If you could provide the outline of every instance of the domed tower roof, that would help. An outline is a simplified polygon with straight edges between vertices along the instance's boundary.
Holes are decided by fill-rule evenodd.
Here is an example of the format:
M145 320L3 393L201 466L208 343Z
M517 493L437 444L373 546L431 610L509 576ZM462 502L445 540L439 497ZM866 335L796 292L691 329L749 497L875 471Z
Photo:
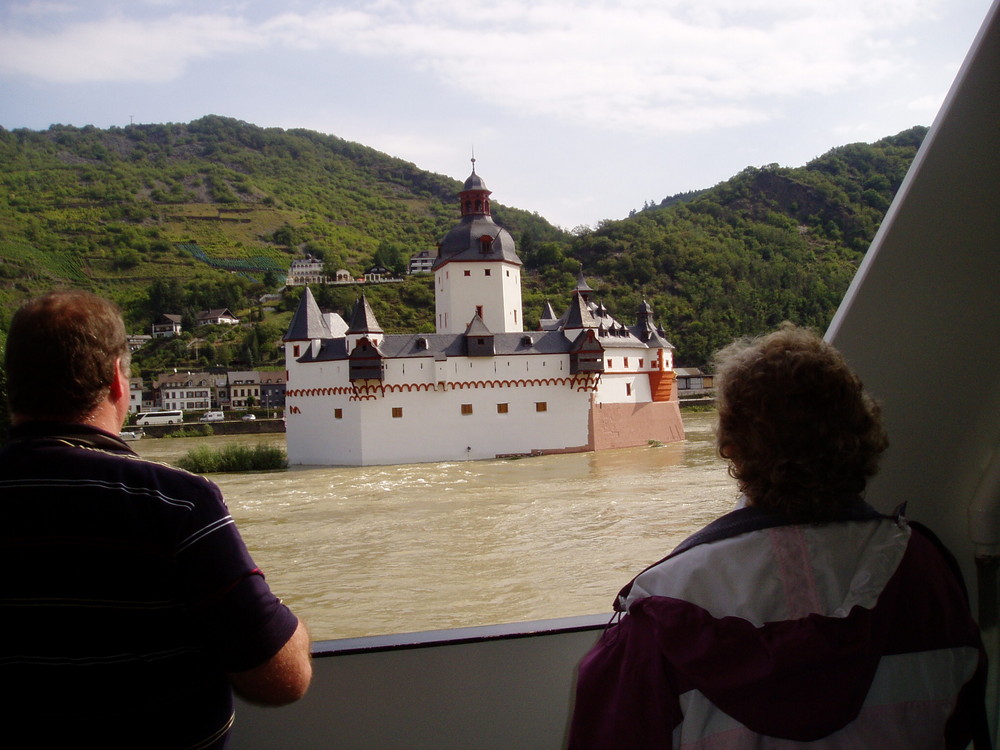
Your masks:
M467 179L464 184L464 191L475 190L485 190L489 192L484 180L475 172L474 163L473 166L473 172Z
M509 232L495 223L492 218L489 197L490 193L483 179L475 172L475 159L473 159L473 170L459 195L462 220L445 235L438 247L438 258L433 266L434 270L453 260L472 261L503 261L517 265L522 265L516 252L514 239Z

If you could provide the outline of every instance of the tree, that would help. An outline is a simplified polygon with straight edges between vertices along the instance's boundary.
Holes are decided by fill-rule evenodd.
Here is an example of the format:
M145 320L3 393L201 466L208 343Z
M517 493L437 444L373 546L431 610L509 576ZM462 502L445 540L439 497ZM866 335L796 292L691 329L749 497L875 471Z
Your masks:
M184 305L184 294L180 281L176 278L158 278L153 281L148 294L150 312L155 316L162 313L178 313Z
M405 275L409 262L409 254L408 250L402 243L386 241L380 243L374 255L374 263L384 267L391 271L397 277Z

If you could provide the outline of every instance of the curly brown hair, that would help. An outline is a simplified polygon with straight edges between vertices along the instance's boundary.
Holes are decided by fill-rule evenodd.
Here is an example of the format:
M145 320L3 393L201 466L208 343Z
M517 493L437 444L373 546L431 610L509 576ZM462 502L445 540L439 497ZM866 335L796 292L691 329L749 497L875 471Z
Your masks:
M122 373L129 374L130 356L126 332L119 309L109 301L85 291L71 290L52 292L28 301L13 316L7 340L5 362L8 384L8 402L14 414L36 419L64 421L77 421L87 416L107 396L117 365Z
M719 421L717 436L718 454L731 461L730 472L752 505L772 508L802 521L819 521L830 518L862 492L869 478L877 472L879 459L889 443L881 423L880 408L864 390L861 380L850 368L841 354L814 332L786 323L773 333L754 339L737 341L715 354L716 387Z

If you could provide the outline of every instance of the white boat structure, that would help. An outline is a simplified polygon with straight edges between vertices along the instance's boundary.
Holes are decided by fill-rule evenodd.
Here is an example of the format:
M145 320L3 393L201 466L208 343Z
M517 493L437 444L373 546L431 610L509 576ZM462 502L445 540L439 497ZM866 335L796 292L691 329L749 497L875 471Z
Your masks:
M933 527L961 562L992 662L989 704L994 738L997 732L998 566L1000 559L1000 204L1000 19L996 0L946 100L895 199L827 334L859 371L869 389L881 400L892 443L881 470L866 498L885 512L906 499L909 516ZM495 749L562 747L571 704L575 665L610 617L603 613L563 620L314 643L315 675L312 691L300 703L278 710L240 706L231 746L237 750L272 748ZM954 372L965 376L958 386Z
M145 435L144 430L139 429L137 430L124 430L119 433L119 437L123 440L128 442L142 439Z

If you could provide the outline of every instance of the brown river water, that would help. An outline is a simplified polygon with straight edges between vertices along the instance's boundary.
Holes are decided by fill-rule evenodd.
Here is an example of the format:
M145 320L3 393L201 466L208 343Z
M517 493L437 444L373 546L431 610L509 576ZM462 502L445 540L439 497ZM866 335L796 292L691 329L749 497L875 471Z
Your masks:
M255 561L265 572L273 590L305 620L315 640L483 625L608 612L616 592L638 571L667 554L684 537L734 506L737 493L724 462L715 455L713 441L715 413L685 414L686 441L662 446L519 459L364 467L296 467L280 472L209 475L221 488ZM145 439L132 444L143 457L170 463L200 444L218 447L231 443L284 445L284 434Z

